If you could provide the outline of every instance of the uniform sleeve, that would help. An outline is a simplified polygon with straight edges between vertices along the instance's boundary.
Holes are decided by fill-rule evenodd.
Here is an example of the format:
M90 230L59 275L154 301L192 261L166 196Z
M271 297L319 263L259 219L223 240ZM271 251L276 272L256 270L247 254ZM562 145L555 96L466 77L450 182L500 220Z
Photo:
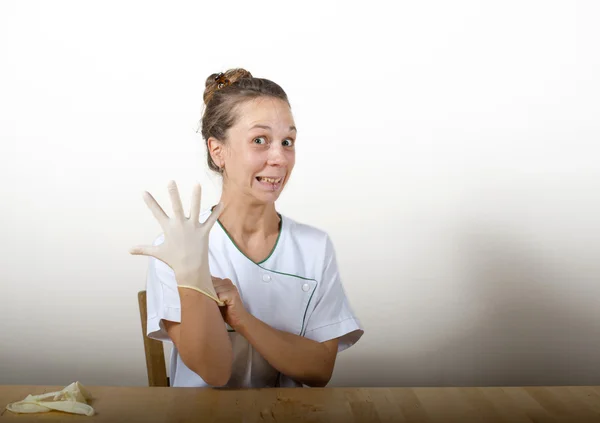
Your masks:
M173 270L165 263L153 257L149 257L149 260L146 285L147 311L147 337L161 341L172 342L161 319L163 319L175 322L181 322L181 304L177 284ZM164 237L161 235L154 241L153 245L159 245L164 241Z
M324 267L321 279L318 284L316 293L317 297L315 307L308 319L304 336L318 342L322 342L340 337L339 341L338 352L345 350L354 344L362 337L364 330L359 320L353 311L343 287L333 244L327 235L326 240Z

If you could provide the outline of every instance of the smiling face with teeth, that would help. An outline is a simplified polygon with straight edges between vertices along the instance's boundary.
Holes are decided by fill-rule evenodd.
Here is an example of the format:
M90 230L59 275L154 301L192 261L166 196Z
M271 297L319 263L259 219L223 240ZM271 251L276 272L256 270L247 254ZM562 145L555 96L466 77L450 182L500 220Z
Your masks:
M228 130L225 142L209 140L209 151L214 162L220 167L224 167L223 192L235 196L242 194L262 203L272 203L277 199L289 179L295 164L295 152L296 130L294 120L289 106L284 100L268 97L261 97L241 103L234 111L236 117L234 125Z

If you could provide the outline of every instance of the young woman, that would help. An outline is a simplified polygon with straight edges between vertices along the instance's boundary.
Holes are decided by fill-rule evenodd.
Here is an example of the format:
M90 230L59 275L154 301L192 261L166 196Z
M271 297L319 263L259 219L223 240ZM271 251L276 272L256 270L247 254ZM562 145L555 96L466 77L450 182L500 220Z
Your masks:
M176 185L172 181L169 188L174 214L170 219L149 193L145 193L145 201L164 230L151 246L134 247L130 253L150 256L147 280L148 337L174 344L170 367L171 385L177 387L216 387L255 388L281 386L325 386L331 378L337 354L357 342L363 334L363 328L348 302L340 277L333 243L326 232L277 213L275 203L292 174L295 162L296 129L287 95L279 85L267 79L256 78L242 68L208 77L204 95L205 109L202 121L202 134L207 146L208 167L223 176L223 189L219 204L200 213L200 186L193 193L189 218L184 215Z

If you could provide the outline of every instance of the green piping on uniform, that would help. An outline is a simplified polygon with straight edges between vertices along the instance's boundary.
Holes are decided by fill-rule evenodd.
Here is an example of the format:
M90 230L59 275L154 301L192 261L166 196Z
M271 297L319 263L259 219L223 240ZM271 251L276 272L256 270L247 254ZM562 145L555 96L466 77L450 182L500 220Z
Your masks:
M246 255L238 246L232 237L225 228L220 221L220 220L216 219L220 227L221 227L232 243L241 254L253 263L259 265L267 261L273 254L276 249L282 233L283 232L282 228L283 218L278 212L277 214L280 218L278 235L274 246L267 257L263 260L259 262L255 262Z
M281 236L282 231L283 233L283 227L282 229L283 224L283 220L282 216L278 213L277 213L280 219L279 225L278 230L279 228L278 234L275 245L274 246L270 253L265 259L258 263L256 264L259 265L267 261L273 254L276 249L277 246Z
M258 267L264 270L278 274L284 275L297 278L303 280L315 281L315 286L312 292L306 307L303 318L301 330L299 335L302 336L302 335L304 328L305 320L307 311L312 299L318 285L318 282L314 279L292 274L277 271L269 269L266 268L257 264Z
M315 282L315 287L312 292L308 302L303 316L301 330L299 335L303 336L306 314L317 287L319 283L314 279L301 276L273 270L266 268L260 265L267 261L273 254L277 246L283 231L283 219L280 213L276 213L280 218L279 227L279 231L277 239L275 244L268 257L258 263L249 258L238 246L234 240L225 228L217 218L218 223L237 250L252 263L256 265L260 268L267 271L287 276L294 277L304 280L309 280ZM235 332L235 330L228 330L228 332ZM211 212L214 207L214 205L211 209Z
M309 306L313 296L316 290L317 285L315 285L315 287L312 292L306 307L305 312L303 317L302 326L300 334L302 336L304 336L304 327L306 315ZM316 284L316 281L315 282Z

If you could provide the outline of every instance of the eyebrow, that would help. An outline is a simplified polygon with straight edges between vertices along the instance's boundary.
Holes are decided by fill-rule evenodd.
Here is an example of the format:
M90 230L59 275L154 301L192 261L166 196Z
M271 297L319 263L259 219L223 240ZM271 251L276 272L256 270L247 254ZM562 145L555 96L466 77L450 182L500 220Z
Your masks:
M259 128L271 130L271 127L270 127L266 125L262 125L258 124L253 126L249 129ZM297 133L297 130L295 126L290 126L289 129L291 131L296 131Z

